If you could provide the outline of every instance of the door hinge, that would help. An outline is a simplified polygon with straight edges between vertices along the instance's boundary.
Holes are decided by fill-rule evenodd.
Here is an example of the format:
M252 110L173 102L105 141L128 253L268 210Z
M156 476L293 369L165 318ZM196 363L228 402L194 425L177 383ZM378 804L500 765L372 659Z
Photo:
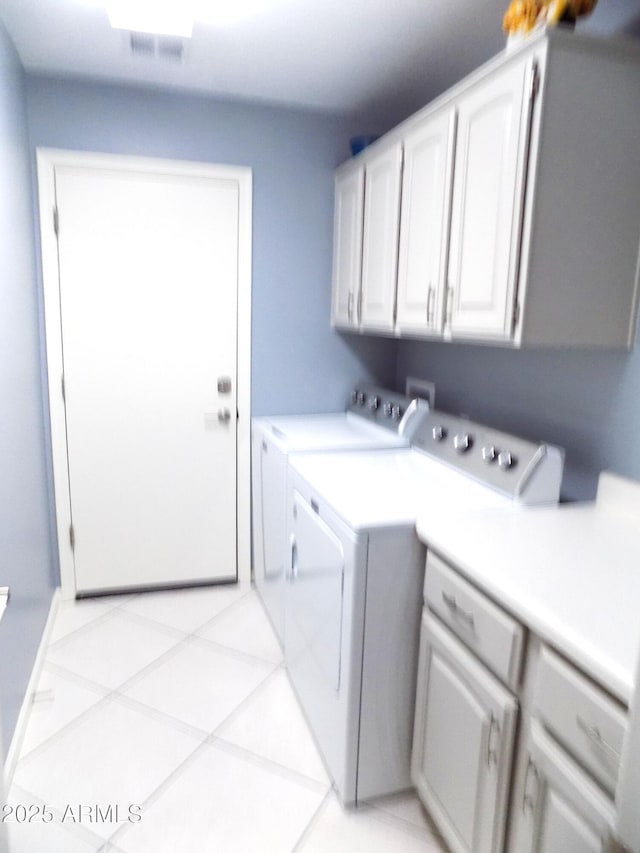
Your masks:
M59 233L59 211L56 205L53 209L53 224L54 232L58 237Z
M69 536L70 544L72 551L75 549L75 533L73 524L71 524L69 528Z

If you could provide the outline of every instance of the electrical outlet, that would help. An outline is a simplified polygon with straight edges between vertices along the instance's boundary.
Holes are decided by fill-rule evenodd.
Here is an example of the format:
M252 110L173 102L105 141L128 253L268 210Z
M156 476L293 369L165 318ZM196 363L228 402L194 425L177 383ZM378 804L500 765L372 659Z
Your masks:
M408 376L405 383L405 395L411 398L418 397L427 401L431 410L435 408L435 383L424 379Z

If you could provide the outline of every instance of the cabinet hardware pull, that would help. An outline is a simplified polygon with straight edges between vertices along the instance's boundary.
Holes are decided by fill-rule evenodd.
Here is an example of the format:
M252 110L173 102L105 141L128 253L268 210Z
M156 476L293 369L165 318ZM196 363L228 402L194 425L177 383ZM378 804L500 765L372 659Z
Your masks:
M525 774L522 807L523 812L529 811L533 812L536 806L540 779L538 771L532 758L529 756ZM531 793L529 785L531 777L535 780L535 790Z
M474 622L474 617L472 613L461 608L458 604L454 596L442 591L442 597L444 602L451 612L453 616L463 621L468 625L469 629L473 631L475 627Z
M298 575L298 554L297 545L296 541L295 536L291 536L290 544L291 556L289 579L292 583Z
M618 764L621 758L620 753L603 738L597 725L589 725L580 715L576 715L576 720L578 727L582 730L593 745L604 752L607 756Z
M427 299L427 324L431 326L432 320L432 300L434 293L433 287L430 282L428 286Z
M498 764L498 756L500 732L500 723L492 711L490 717L489 728L487 742L487 763L489 767ZM493 747L494 733L497 740L497 745Z
M347 309L348 321L350 322L352 321L353 307L353 293L350 291L348 295L348 302Z

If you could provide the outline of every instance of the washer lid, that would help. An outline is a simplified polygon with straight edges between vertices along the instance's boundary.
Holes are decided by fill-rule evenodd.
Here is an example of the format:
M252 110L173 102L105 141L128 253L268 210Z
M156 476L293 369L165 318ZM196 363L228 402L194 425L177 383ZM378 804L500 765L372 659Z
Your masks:
M331 414L287 416L277 416L254 419L254 426L262 429L263 433L286 452L306 450L324 450L392 448L409 446L407 438L378 426L350 413L335 413Z

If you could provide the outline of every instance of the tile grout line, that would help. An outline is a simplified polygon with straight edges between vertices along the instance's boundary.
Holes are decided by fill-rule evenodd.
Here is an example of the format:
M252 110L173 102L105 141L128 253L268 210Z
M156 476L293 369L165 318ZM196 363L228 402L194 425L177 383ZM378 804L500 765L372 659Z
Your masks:
M299 853L301 846L310 835L320 819L321 815L326 809L330 798L334 792L333 786L331 785L322 800L306 825L303 829L298 839L289 853Z
M194 640L237 659L255 661L274 667L254 689L258 689L281 665L223 645L199 636L194 632L190 634L182 633L181 638L172 646L116 687L112 688L89 679L50 660L45 655L45 663L55 668L63 676L67 674L80 683L86 683L90 688L98 688L102 691L106 691L99 699L27 753L21 753L18 759L18 765L24 760L29 763L55 739L68 731L98 706L113 698L136 702L136 700L126 696L125 692L159 667L167 660L179 653L182 647ZM137 702L138 713L151 713L152 717L184 733L194 736L210 737L213 733L209 733L171 716L142 702ZM109 613L97 617L90 624L102 621ZM186 732L182 726L191 730ZM219 725L223 725L227 717Z
M157 786L145 799L141 804L141 814L161 798L165 791L171 787L174 781L182 775L188 769L188 765L194 763L199 753L204 752L208 747L207 741L205 740L195 746L194 750L187 755ZM126 837L133 825L119 827L107 840L108 842L118 844L117 837L122 836Z

